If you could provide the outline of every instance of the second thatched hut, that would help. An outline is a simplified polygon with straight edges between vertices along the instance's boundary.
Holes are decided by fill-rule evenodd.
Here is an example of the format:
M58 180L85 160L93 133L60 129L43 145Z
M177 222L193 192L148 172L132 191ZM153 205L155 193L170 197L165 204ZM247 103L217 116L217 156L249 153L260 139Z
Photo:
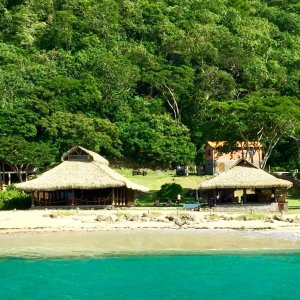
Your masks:
M277 197L276 192L292 187L292 182L277 178L274 176L257 167L245 159L240 159L231 169L200 184L200 190L202 190L205 198L209 201L213 201L217 204L230 203L267 203L276 202ZM237 193L237 190L241 190L243 193Z

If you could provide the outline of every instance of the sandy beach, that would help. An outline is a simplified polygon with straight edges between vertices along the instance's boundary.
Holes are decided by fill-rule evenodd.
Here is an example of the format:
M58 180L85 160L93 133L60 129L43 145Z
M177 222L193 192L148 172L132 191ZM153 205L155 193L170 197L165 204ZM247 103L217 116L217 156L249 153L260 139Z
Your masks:
M39 210L17 211L0 211L0 252L2 256L86 256L109 255L122 253L173 252L189 251L194 252L209 250L219 251L224 250L236 251L253 250L300 250L300 221L297 215L290 214L282 217L270 214L265 216L264 220L244 220L237 214L231 214L174 210L132 210L75 210Z

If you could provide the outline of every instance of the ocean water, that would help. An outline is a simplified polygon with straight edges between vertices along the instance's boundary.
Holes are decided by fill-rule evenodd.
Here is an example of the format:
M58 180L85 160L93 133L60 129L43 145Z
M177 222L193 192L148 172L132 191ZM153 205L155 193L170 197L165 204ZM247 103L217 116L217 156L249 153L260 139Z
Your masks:
M245 253L217 253L209 253L178 255L147 255L143 256L133 255L114 257L86 258L61 258L57 259L27 258L0 258L0 300L14 299L52 299L106 299L180 299L300 299L300 253L270 254L253 252Z

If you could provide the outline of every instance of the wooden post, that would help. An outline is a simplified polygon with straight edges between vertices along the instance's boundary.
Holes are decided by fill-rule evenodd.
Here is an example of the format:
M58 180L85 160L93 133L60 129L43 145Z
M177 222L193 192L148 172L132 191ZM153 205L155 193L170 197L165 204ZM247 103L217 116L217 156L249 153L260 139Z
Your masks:
M31 192L32 199L31 208L34 208L34 192Z
M115 199L114 188L112 188L112 205L115 205Z
M247 200L246 193L246 189L243 189L243 202L242 200L243 204L245 204Z
M220 199L220 191L218 189L217 192L216 200L220 203L219 201Z
M74 189L72 189L72 194L71 205L74 206L74 198L75 192L74 194Z
M122 196L124 204L124 205L128 204L126 202L125 191L125 187L123 187L122 192Z
M9 172L8 175L8 185L11 185L11 172Z

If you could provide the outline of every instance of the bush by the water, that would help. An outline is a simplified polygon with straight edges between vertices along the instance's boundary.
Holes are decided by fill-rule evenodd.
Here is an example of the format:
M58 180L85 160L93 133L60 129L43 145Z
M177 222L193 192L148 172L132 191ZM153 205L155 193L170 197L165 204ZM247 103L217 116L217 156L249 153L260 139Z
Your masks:
M27 209L31 207L31 196L27 194L21 192L12 188L9 189L5 191L0 191L0 210L21 209Z
M162 185L160 190L157 193L157 197L161 200L175 200L177 199L177 195L182 193L182 189L181 185L174 183L167 183L163 185Z

